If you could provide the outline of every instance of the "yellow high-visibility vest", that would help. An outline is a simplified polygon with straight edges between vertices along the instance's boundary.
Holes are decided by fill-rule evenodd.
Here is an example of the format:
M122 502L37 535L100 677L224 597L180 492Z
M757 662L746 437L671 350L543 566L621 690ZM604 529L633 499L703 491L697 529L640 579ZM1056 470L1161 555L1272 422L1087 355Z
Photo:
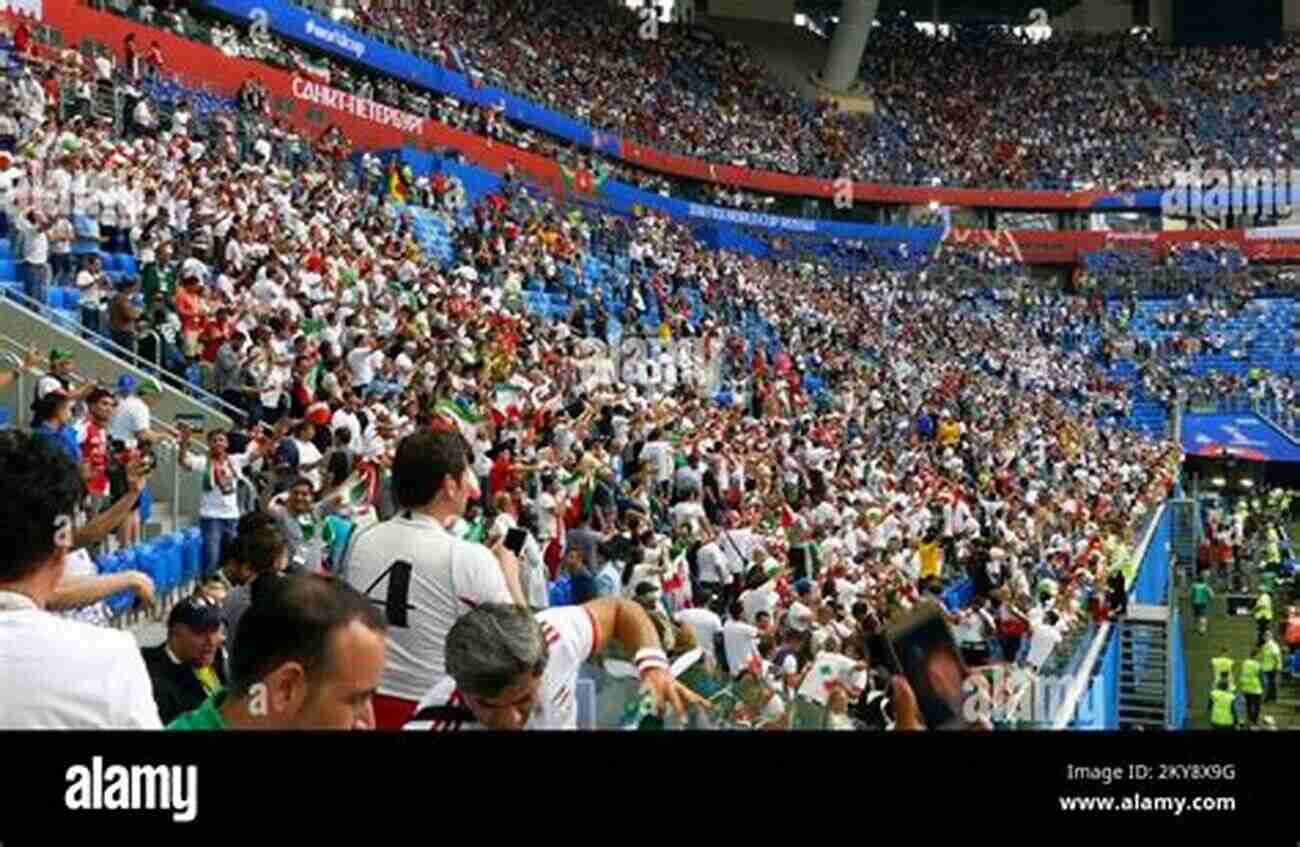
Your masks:
M1259 662L1252 658L1248 658L1242 662L1240 677L1240 685L1242 692L1246 694L1259 695L1263 693L1263 689L1260 675L1261 667Z
M1210 721L1213 726L1231 726L1235 724L1235 717L1233 709L1234 695L1230 692L1215 688L1211 693L1211 708Z
M1233 662L1231 658L1224 656L1212 658L1213 681L1216 686L1218 682L1226 673L1229 680L1229 691L1235 691L1235 679L1233 671Z

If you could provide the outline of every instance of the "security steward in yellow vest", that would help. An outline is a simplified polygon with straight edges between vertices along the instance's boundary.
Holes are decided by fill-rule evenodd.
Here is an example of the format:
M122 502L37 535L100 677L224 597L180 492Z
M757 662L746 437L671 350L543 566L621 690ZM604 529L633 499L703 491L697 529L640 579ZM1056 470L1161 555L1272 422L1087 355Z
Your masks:
M1241 691L1245 700L1248 720L1251 726L1258 726L1263 695L1263 689L1261 675L1260 651L1257 649L1253 655L1242 662L1240 674L1238 678Z
M1235 692L1236 688L1234 672L1234 663L1229 654L1227 645L1221 645L1220 655L1211 659L1212 671L1212 678L1217 681L1227 676L1230 692Z
M1215 730L1231 730L1235 728L1236 722L1234 706L1235 702L1235 696L1229 689L1229 682L1226 677L1221 678L1216 688L1211 691L1209 707L1211 728Z

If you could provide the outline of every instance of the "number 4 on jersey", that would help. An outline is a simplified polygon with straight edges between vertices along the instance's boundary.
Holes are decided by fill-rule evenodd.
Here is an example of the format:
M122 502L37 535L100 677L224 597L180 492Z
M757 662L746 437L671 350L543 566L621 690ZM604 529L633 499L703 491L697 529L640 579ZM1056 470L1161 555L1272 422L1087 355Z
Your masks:
M388 625L403 628L409 627L407 612L416 608L409 603L410 580L413 568L412 563L400 560L391 564L363 593L373 602L384 605ZM373 596L373 592L386 579L388 580L386 595L382 601Z

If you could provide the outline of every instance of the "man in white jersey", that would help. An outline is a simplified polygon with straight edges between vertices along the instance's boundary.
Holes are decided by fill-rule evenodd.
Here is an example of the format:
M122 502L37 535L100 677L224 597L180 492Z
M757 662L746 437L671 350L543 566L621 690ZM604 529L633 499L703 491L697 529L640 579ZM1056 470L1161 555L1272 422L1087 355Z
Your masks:
M65 571L65 558L74 545L73 514L84 493L78 467L62 452L26 432L0 432L0 483L8 494L0 503L0 653L0 729L161 729L161 725L150 679L136 641L131 634L67 619L48 611Z
M526 603L515 557L502 547L492 549L454 537L447 529L463 516L468 501L479 496L466 441L456 433L423 431L401 440L392 465L392 491L400 512L391 519L354 533L338 571L341 578L387 610L387 662L375 702L376 726L380 729L399 729L410 719L421 696L444 677L444 647L448 631L462 614L482 603Z
M488 603L469 612L452 627L446 641L446 665L449 676L429 689L407 730L514 729L543 730L577 729L576 693L580 667L615 638L631 652L643 689L652 693L660 710L670 706L684 720L687 705L708 706L706 701L675 681L652 620L636 603L625 599L603 598L582 605L547 609L534 615L527 607Z

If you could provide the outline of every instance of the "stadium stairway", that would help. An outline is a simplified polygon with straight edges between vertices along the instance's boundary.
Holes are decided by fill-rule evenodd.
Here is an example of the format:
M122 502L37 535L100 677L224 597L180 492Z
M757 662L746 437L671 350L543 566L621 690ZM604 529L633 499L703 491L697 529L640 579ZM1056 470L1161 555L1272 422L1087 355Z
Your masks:
M1169 680L1168 675L1167 608L1153 606L1130 605L1128 617L1122 622L1119 636L1118 703L1119 729L1136 729L1157 730L1165 727Z

